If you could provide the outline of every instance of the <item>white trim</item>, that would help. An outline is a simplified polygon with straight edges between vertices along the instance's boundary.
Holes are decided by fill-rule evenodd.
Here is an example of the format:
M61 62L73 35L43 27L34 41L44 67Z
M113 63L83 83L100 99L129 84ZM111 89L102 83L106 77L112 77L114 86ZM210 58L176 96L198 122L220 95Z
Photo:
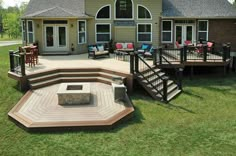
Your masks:
M195 34L195 25L193 23L189 24L188 23L184 24L185 23L181 24L175 24L175 31L174 38L176 43L177 38L176 33L176 27L179 27L177 26L181 27L182 35L181 33L182 37L181 36L182 43L179 45L184 46L184 41L188 40L187 39L186 36L187 38L186 34L187 36L187 27L190 27L188 26L192 27L192 41L191 39L192 43L193 43L197 42L194 40L196 39Z
M197 30L198 28L197 33L197 39L199 39L199 32L205 32L206 34L206 41L208 41L209 27L209 20L198 20L197 25L198 23L197 27L198 25ZM199 22L207 22L207 30L205 31L199 31Z
M27 25L26 24L27 28L27 43L31 43L35 42L35 38L34 34L35 36L34 27L34 21L32 20L28 20L26 21ZM29 36L30 32L32 34L33 40L32 42L29 42ZM29 31L29 26L28 22L32 22L32 31Z
M77 33L78 37L78 42L76 43L80 44L85 44L87 43L87 21L85 20L78 20L77 23L77 31L78 35ZM79 29L79 22L84 22L85 24L85 30L83 32L81 31L80 33ZM79 34L82 33L85 33L85 39L83 43L82 42L80 43L79 40Z
M96 43L105 43L110 41L97 41L97 25L109 25L109 30L110 30L109 34L110 36L109 40L111 40L111 23L96 23L95 26L95 39ZM105 33L103 34L107 34L109 33ZM101 33L100 32L100 34L101 34Z
M162 20L161 23L161 42L164 43L172 43L173 41L173 20ZM163 31L163 23L164 21L168 21L171 22L171 30L169 31ZM171 34L171 41L163 41L163 32L170 32Z
M47 51L69 51L69 42L68 37L69 39L68 25L66 24L45 24L43 25L44 37L44 50ZM65 27L66 34L65 38L66 36L66 45L63 47L61 47L59 46L58 31L57 31L59 27ZM53 37L54 41L53 42L53 46L51 47L47 47L47 43L46 28L48 27L53 27Z
M152 15L150 11L146 6L139 4L137 4L137 20L152 20ZM149 12L150 16L150 18L140 18L138 17L139 13L139 7L143 7L144 8Z
M142 42L148 43L152 42L152 33L153 33L152 27L152 23L137 23L137 34L136 33L137 37L137 42L140 43L144 43ZM149 34L149 32L147 33L139 33L138 30L139 25L150 25L151 27L151 29L150 36L151 34L150 38L151 40L149 41L139 41L139 36L137 35L141 34Z
M95 19L96 20L111 20L111 4L107 4L109 5L105 5L99 8L96 14ZM97 18L98 13L104 8L106 7L109 6L109 18Z
M134 20L134 4L133 0L131 0L132 4L132 18L116 18L116 4L117 0L115 0L114 5L114 19L117 20Z

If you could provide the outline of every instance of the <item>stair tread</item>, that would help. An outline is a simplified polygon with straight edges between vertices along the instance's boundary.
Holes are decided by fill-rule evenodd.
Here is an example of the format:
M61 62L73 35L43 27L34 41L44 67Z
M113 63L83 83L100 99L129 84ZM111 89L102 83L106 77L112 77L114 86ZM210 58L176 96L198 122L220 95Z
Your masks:
M168 101L172 100L172 99L182 92L182 91L178 89L178 90L173 91L172 93L168 95L167 100Z

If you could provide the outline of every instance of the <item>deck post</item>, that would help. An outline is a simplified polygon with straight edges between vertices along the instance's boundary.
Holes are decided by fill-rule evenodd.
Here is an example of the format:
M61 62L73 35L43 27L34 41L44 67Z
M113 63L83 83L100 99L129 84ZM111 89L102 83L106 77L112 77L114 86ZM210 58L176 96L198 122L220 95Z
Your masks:
M18 54L20 55L20 60L21 72L22 76L25 76L25 55L22 53Z
M186 63L187 59L187 52L188 48L187 45L184 45L183 54L183 61L185 61Z
M168 85L168 79L170 79L166 76L164 76L163 79L163 101L167 103L168 99L167 100L168 94L168 88L167 83Z
M206 62L207 60L207 45L204 44L203 47L203 61Z
M162 65L162 52L163 52L161 47L160 49L159 47L159 64Z
M130 73L133 74L134 74L134 53L132 53L134 52L130 53Z
M227 53L228 49L226 44L223 44L223 62L226 62Z
M227 58L230 59L231 46L231 43L227 43L227 47L228 49L227 48L228 52Z
M14 66L14 51L13 50L9 50L9 54L10 64L10 71L13 72L15 71Z
M135 61L134 65L135 63L135 72L139 72L139 62L138 53L135 52L134 55Z
M184 61L184 55L183 57L184 53L184 48L180 48L180 63L182 64Z
M155 49L157 48L153 49L153 65L156 66L157 58L157 49Z
M182 90L182 86L183 72L183 68L179 68L179 76L178 74L179 78L178 87L181 91Z

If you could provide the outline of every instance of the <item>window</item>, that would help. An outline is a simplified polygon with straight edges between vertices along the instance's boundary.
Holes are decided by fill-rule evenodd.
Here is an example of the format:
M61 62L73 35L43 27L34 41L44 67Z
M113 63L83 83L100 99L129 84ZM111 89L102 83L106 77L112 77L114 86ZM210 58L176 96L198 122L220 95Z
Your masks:
M115 4L115 18L118 19L132 19L133 17L133 4L132 0L117 0Z
M138 19L151 19L151 17L152 19L151 14L147 8L143 6L139 5L138 6Z
M23 41L26 41L26 37L27 38L27 43L33 43L34 41L34 25L33 21L29 20L28 22L27 20L25 24L25 21L22 21L22 31ZM27 36L26 35L26 33L25 35L26 31L27 29ZM25 29L26 27L26 30Z
M111 38L111 28L110 24L96 24L96 42L109 42Z
M110 5L106 5L108 6L105 6L100 9L99 10L96 15L96 19L110 19Z
M201 38L207 41L208 39L208 21L206 20L199 20L198 23L198 40L202 39Z
M78 44L85 44L86 42L86 21L85 20L81 20L79 21L78 22Z
M172 21L170 20L166 20L162 21L162 43L172 43Z
M152 25L150 24L138 24L138 28L137 31L138 29L137 35L138 33L138 42L152 42Z

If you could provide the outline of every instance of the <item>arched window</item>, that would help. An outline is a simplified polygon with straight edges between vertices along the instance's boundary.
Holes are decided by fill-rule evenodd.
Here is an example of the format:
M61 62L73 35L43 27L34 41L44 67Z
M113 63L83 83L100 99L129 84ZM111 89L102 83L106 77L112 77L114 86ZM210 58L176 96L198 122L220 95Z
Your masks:
M110 5L105 5L107 6L102 6L104 7L100 8L98 12L97 11L96 19L110 19Z
M115 4L115 9L116 7L115 14L115 18L118 19L132 19L133 17L133 4L132 0L117 0Z
M138 5L138 19L151 19L151 17L152 19L151 14L147 8L141 5Z

